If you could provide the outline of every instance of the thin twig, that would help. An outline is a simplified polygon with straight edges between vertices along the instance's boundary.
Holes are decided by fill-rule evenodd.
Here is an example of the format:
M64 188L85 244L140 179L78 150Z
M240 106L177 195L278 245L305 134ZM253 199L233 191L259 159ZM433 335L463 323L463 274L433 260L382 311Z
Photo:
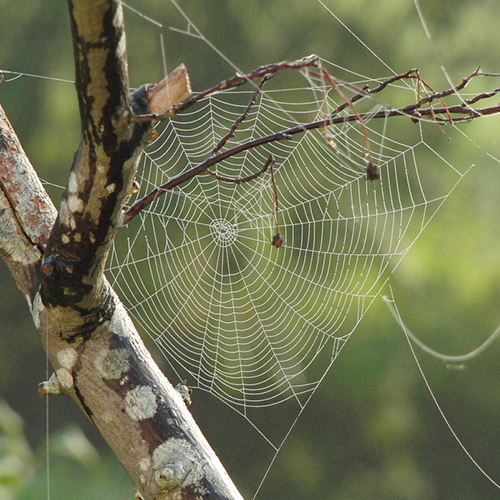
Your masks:
M274 175L274 158L272 154L270 158L272 162L270 166L271 179L273 191L273 211L275 218L277 231L271 242L272 245L278 248L282 246L284 242L284 238L281 233L279 223L279 212L278 195L277 188Z
M296 126L280 132L261 137L237 146L215 156L211 157L189 170L180 174L161 186L156 188L144 197L133 204L125 213L123 224L128 222L150 203L166 192L204 172L210 167L230 157L250 149L281 140L290 139L295 135L324 126L324 120L318 121ZM447 113L463 115L453 119L453 123L467 122L475 118L500 113L500 105L492 107L479 109L472 109L462 104L446 108L437 108L432 111L428 108L419 110L419 120L427 116L434 116L437 121L448 123ZM363 119L384 119L397 116L415 118L414 113L418 106L414 105L391 110L382 110L375 113L359 113ZM334 117L328 120L330 125L340 124L357 121L358 117L354 115L339 117ZM446 115L446 118L442 118L438 115Z
M286 69L301 70L308 67L317 67L319 62L319 57L315 55L311 55L292 62L285 61L261 66L246 75L238 74L202 92L196 93L183 102L172 107L164 113L158 114L149 114L139 115L131 117L131 122L142 122L159 121L176 116L179 113L185 110L202 99L212 94L241 86L252 80L263 78L270 75L274 75Z
M230 178L219 175L207 169L206 168L206 173L211 175L218 180L222 182L234 183L236 184L245 183L255 179L267 171L268 167L274 165L275 161L273 155L270 155L268 159L261 170L258 171L258 172L243 178ZM271 170L272 173L272 167Z
M229 131L220 141L212 151L212 157L216 154L222 149L229 139L233 138L236 131L241 123L247 118L248 114L255 103L257 99L260 94L265 83L270 79L276 75L272 74L269 74L264 77L260 83L256 88L245 110L240 116L234 123Z

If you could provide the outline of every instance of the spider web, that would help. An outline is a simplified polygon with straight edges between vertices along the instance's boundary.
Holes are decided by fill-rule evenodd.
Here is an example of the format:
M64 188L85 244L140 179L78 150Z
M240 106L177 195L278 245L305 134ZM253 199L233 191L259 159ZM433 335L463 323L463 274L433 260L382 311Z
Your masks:
M246 418L277 453L316 389L402 259L471 167L452 164L436 152L447 139L434 124L421 123L401 128L401 119L365 119L371 158L380 170L380 180L367 181L363 128L358 122L308 132L241 153L212 168L221 177L241 178L259 172L271 154L277 159L274 168L278 199L278 211L273 196L273 187L269 171L250 182L236 184L224 182L205 173L159 197L119 232L110 259L108 274L140 330L154 340L179 380L186 380L190 387L210 393ZM255 90L250 84L247 90L220 92L157 127L158 136L146 152L138 176L140 191L129 200L130 204L156 187L206 159L246 108ZM321 119L344 102L323 80L282 73L269 82L227 146L234 146L287 128ZM356 111L369 113L416 101L419 90L401 82L389 86L379 100L367 97L356 103ZM358 89L384 80L365 77L322 58L322 67L340 81L349 81L351 86L338 85L344 94L351 95ZM287 406L280 429L265 424L268 411L278 411ZM188 18L184 34L211 45ZM448 137L469 140L458 128L446 127ZM162 29L161 23L130 7L133 14ZM280 249L270 243L279 229L285 240ZM343 115L354 113L348 106Z
M293 418L301 411L392 272L463 175L425 143L422 125L415 126L411 136L400 140L389 120L369 119L365 122L371 158L380 170L381 180L367 181L362 126L348 123L336 129L311 131L239 154L217 165L214 173L223 178L242 178L260 171L271 153L276 159L274 170L278 203L277 213L269 172L245 183L228 183L209 175L201 175L159 197L121 232L115 244L108 270L112 281L135 321L158 345L180 380L187 380L191 387L209 392L245 416L270 440L251 410L290 401L295 407ZM244 111L255 89L221 92L205 99L195 108L159 126L157 138L146 153L139 175L140 189L130 203L207 158ZM325 109L333 109L344 103L334 90L325 88L324 82L299 77L286 80L275 79L276 88L265 89L231 141L230 147L297 125L325 118ZM419 169L421 155L430 156L441 179L437 186L429 175L424 180ZM367 98L355 108L373 114L385 105ZM394 85L394 94L406 93L409 102L415 99L415 89ZM374 82L358 78L341 92L345 93ZM322 66L336 75L347 72L323 59ZM280 249L270 243L279 229L285 240Z

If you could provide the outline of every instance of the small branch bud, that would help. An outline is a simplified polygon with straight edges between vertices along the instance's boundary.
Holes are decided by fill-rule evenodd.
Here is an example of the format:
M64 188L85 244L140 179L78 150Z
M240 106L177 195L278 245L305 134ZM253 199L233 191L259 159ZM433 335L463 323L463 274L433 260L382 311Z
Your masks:
M57 377L56 373L53 373L48 381L41 382L38 386L38 392L41 398L45 397L50 394L55 395L60 395L63 391L60 383Z

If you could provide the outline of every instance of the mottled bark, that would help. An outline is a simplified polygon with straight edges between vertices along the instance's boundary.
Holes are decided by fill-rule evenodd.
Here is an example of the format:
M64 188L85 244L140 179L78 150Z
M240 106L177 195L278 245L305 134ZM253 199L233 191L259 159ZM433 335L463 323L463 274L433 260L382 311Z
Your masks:
M129 96L125 36L121 3L116 0L68 0L76 64L76 84L83 134L57 214L4 115L0 108L0 253L30 305L34 321L54 369L53 377L39 387L42 394L63 394L72 398L95 424L126 469L145 500L190 499L240 499L240 495L194 421L179 393L171 385L150 356L123 306L107 281L103 273L110 244L123 222L123 206L134 179L140 156L152 133L150 123L132 123L131 115L162 112L170 105L167 85L146 86Z

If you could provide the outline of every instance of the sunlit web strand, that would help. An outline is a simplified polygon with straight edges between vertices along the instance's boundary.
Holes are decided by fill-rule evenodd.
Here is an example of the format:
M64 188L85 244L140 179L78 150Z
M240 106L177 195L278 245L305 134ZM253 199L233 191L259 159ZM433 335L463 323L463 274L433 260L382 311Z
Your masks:
M3 83L9 83L14 81L22 77L35 78L35 79L46 80L61 83L67 83L74 84L74 80L60 78L43 75L29 73L17 71L8 70L4 69L0 69L0 74L13 75L12 78L6 78Z

